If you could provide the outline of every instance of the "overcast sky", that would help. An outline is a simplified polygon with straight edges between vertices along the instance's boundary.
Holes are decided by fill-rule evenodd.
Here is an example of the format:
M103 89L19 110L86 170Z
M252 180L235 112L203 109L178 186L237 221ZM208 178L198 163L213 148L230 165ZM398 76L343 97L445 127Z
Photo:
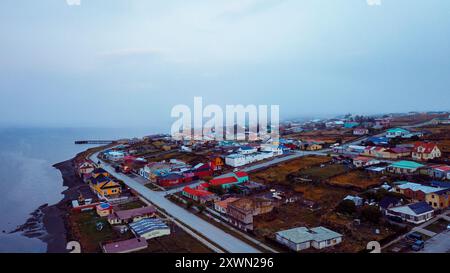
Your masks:
M205 104L279 104L282 118L306 115L391 112L422 110L450 110L450 0L381 0L381 5L369 5L366 0L177 0L152 1L148 0L81 0L80 6L68 6L65 0L0 0L0 125L13 126L138 126L167 129L174 120L169 115L174 104L193 104L193 96L203 96Z

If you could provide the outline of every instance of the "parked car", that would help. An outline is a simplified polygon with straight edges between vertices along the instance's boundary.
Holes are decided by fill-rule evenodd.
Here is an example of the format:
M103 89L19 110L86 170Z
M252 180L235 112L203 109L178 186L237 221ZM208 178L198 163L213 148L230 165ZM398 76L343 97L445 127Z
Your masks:
M406 238L410 240L419 241L420 239L420 242L423 238L421 234L417 232L411 232L413 233L408 233L410 234L406 235Z
M421 240L418 240L416 241L412 244L411 249L415 251L419 251L423 249L424 247L425 242Z

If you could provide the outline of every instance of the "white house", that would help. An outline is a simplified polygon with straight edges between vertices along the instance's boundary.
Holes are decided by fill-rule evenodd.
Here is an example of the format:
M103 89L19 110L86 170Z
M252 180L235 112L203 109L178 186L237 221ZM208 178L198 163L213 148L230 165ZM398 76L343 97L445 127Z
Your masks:
M105 153L105 155L106 159L112 161L117 161L121 160L125 157L125 153L120 151L109 151Z
M279 145L267 144L262 144L260 148L261 151L266 152L271 152L275 155L274 156L282 155L283 154L283 150L282 149Z
M324 227L318 227L310 229L303 227L300 227L291 229L277 232L276 234L276 240L280 243L286 246L295 251L300 251L312 247L316 249L321 249L333 246L338 244L342 242L343 237L344 236L340 234Z
M349 195L345 197L344 200L348 200L352 201L355 205L356 206L362 206L364 202L363 203L363 198L356 196Z
M244 166L245 165L259 161L269 158L273 157L275 155L271 152L256 152L258 153L246 154L242 154L238 153L229 155L225 157L225 164L234 167Z
M434 215L434 211L432 207L426 202L419 202L411 204L408 205L395 207L391 208L386 211L386 215L390 216L399 217L405 221L415 224L420 224L432 219Z

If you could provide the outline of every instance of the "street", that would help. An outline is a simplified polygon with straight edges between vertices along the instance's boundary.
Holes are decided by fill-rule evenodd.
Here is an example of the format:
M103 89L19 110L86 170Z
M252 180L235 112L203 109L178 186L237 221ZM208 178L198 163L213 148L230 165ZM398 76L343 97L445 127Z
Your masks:
M189 212L183 208L173 203L164 197L165 193L163 192L156 192L149 189L135 180L121 173L115 173L114 167L113 168L101 160L104 169L123 181L127 186L134 190L146 199L164 210L174 218L181 222L224 249L228 252L233 253L259 253L260 251L225 232L204 220ZM90 159L94 162L98 161L98 152L90 156Z

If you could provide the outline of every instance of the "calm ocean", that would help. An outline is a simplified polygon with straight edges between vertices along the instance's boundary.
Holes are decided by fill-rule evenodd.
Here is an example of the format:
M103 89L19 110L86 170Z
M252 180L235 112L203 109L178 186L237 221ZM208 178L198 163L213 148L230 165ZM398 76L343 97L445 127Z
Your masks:
M0 129L0 220L0 252L46 252L47 246L41 240L34 238L28 238L19 233L8 234L8 232L25 223L31 213L41 205L46 203L50 205L58 202L62 197L61 193L63 190L61 174L51 165L71 158L76 154L88 148L88 145L75 145L73 141L83 139L113 139L139 137L153 133L149 130L137 129L52 129L35 128Z

